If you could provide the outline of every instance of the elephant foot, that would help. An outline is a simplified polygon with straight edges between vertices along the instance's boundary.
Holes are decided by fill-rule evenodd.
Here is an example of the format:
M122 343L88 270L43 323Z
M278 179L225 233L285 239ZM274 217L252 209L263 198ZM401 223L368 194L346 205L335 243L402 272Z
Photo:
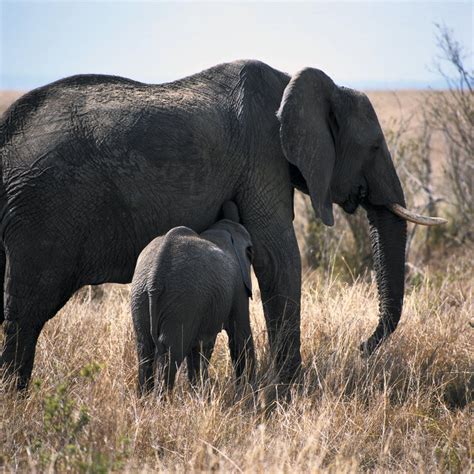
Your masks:
M294 385L288 384L277 383L268 386L263 389L260 404L260 408L264 416L268 417L279 407L284 407L290 404L293 399L293 391Z

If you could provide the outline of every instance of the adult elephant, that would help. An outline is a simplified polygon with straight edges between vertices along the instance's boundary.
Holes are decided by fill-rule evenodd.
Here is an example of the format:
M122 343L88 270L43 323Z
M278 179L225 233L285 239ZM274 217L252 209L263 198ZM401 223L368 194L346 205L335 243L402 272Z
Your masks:
M261 291L270 342L282 381L289 381L300 366L300 258L292 224L293 213L292 192L294 186L310 195L316 213L326 225L333 225L332 203L337 203L350 213L361 203L366 207L374 246L381 310L380 324L366 345L370 352L395 329L400 317L404 288L405 221L393 213L393 205L404 206L403 192L373 108L364 94L336 86L330 78L317 69L304 69L292 77L257 61L239 61L217 66L181 80L163 85L148 85L118 77L98 75L81 75L67 78L29 92L10 107L0 122L1 183L1 236L6 257L0 259L4 280L5 341L0 363L18 376L18 388L26 388L31 374L37 339L45 322L53 316L80 286L107 282L130 283L138 254L156 236L180 224L201 232L215 222L223 202L234 199L240 209L242 220L252 237L255 254L254 266Z

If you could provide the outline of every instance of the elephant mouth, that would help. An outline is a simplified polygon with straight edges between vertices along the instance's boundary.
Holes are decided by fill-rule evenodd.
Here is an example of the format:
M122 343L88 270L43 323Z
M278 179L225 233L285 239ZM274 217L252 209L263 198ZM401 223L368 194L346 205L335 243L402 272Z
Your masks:
M426 226L432 226L441 225L447 223L446 219L435 217L423 216L408 209L396 203L393 203L386 206L391 212L403 219L410 222ZM354 214L360 204L365 207L369 204L367 186L364 184L358 186L340 205L347 214Z
M358 208L360 203L356 198L350 197L350 198L343 202L341 206L346 213L350 214L354 214L357 209Z
M345 212L349 214L353 214L361 204L364 204L367 198L367 187L364 185L359 185L340 205Z

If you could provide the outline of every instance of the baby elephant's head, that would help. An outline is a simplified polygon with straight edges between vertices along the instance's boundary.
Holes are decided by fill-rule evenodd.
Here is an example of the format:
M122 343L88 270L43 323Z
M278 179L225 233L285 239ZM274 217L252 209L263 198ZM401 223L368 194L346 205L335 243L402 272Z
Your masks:
M251 274L250 271L253 258L252 241L249 233L241 223L237 205L232 201L226 201L223 206L222 209L223 220L219 223L221 228L225 228L231 235L233 247L235 251L241 270L244 283L249 293L250 298L252 294Z

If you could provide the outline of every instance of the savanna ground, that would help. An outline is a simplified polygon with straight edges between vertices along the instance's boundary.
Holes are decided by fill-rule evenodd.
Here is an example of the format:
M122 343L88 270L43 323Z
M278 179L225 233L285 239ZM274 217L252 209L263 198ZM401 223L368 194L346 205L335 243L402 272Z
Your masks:
M291 403L278 399L272 411L265 411L263 393L270 391L272 380L262 311L258 290L251 304L251 315L259 362L259 390L255 396L235 392L225 336L221 334L211 362L211 381L204 392L190 390L182 369L172 399L136 398L136 360L127 286L108 285L102 295L92 299L87 291L79 292L45 328L39 340L32 385L27 397L0 390L0 471L54 471L93 472L122 471L193 471L278 472L437 471L468 472L472 469L473 311L473 251L469 240L419 230L412 237L404 312L398 331L376 354L365 360L357 349L359 345L377 325L377 292L372 273L354 269L350 256L359 256L357 234L338 213L336 234L316 226L305 201L298 197L296 226L303 258L302 332L303 379L293 387ZM426 92L403 91L398 93L378 92L369 94L387 135L393 136L394 125L413 115L407 135L416 137L420 126L419 103L426 101ZM442 142L434 137L434 184L443 194ZM0 106L14 100L14 92L1 95ZM314 242L327 246L324 256ZM427 256L425 244L432 249Z

